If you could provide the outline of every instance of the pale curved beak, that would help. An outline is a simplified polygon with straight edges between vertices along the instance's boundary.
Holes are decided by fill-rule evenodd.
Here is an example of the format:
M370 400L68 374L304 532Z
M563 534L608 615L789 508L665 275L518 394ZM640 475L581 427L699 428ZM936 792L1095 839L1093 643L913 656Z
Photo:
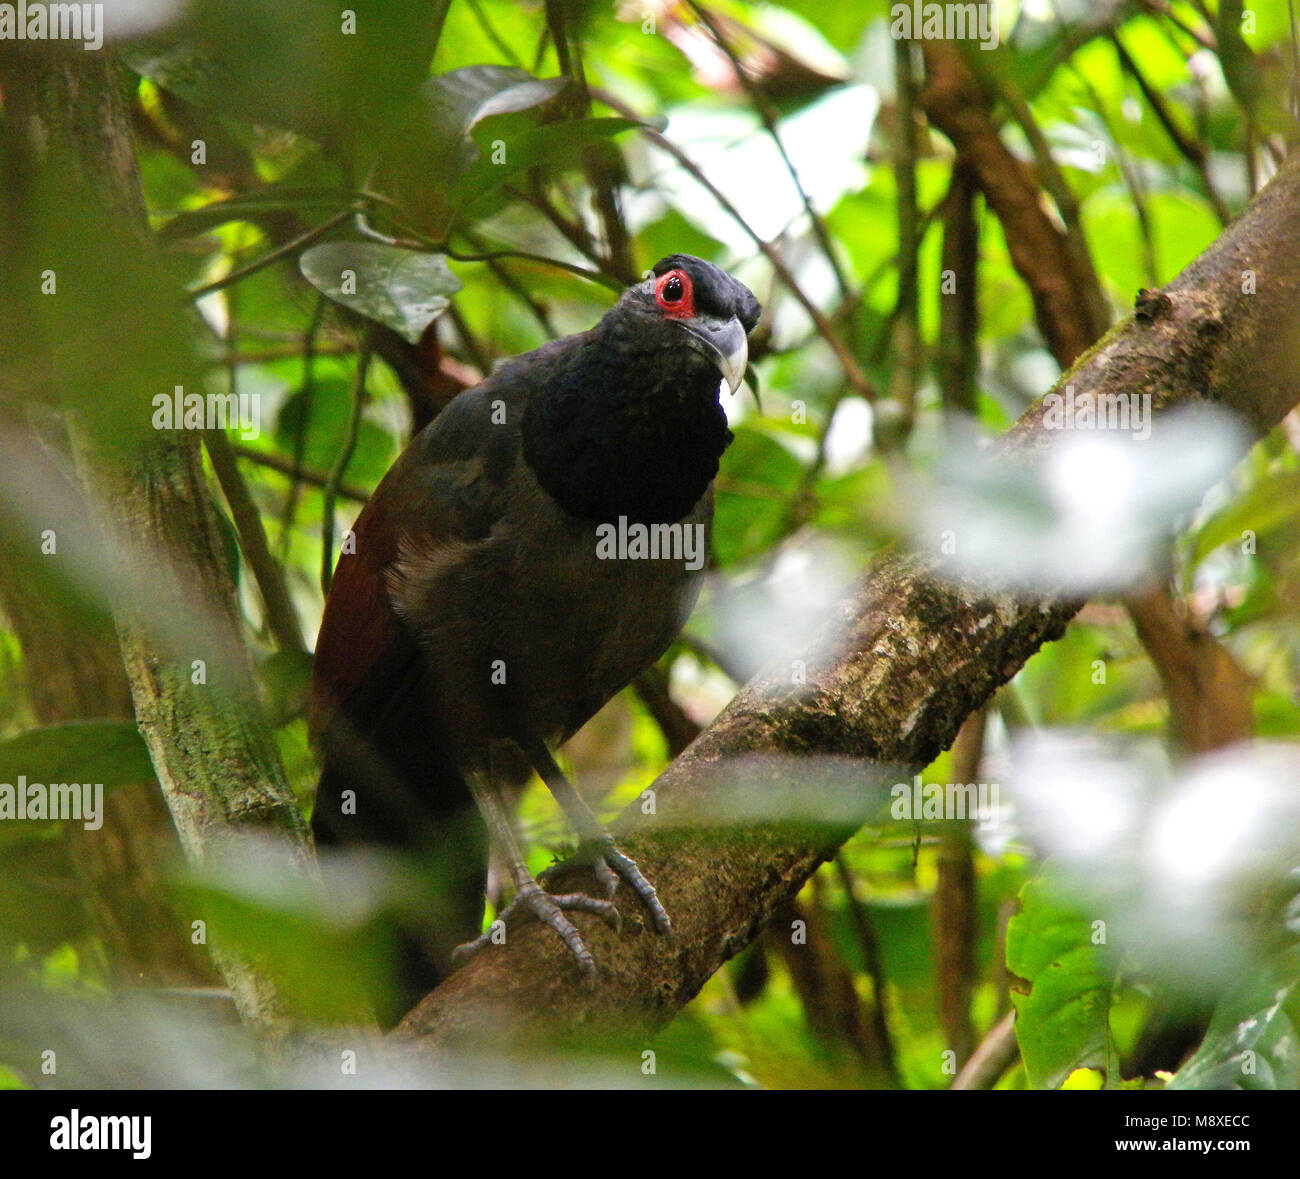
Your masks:
M734 394L742 381L747 367L748 357L747 334L739 319L733 316L725 320L709 316L701 315L679 321L687 332L689 344L715 363L727 384L730 392Z

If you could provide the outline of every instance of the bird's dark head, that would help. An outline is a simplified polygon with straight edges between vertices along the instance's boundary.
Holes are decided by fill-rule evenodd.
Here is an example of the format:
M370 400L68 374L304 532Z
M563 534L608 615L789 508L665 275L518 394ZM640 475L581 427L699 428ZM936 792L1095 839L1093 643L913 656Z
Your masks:
M717 368L733 394L743 379L748 360L747 335L757 324L762 309L750 289L713 264L692 255L672 254L658 261L644 280L627 291L611 315L633 318L641 335L668 349L687 348Z
M720 458L732 437L719 399L720 375L734 393L745 374L748 333L757 323L761 307L748 288L712 264L690 255L674 254L660 260L646 278L628 290L594 329L550 346L551 376L529 401L521 426L524 457L544 488L567 510L587 520L612 521L623 515L636 522L670 522L683 519L701 499L717 472Z

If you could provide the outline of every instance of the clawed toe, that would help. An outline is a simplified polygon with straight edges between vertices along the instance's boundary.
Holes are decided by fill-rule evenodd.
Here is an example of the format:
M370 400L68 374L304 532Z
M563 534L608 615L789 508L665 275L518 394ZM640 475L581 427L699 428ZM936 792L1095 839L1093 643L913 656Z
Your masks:
M508 922L519 909L524 909L557 933L573 955L586 986L594 986L596 971L594 960L578 930L564 914L568 911L586 912L599 916L618 933L622 931L622 918L612 899L621 878L636 893L649 912L655 929L662 935L671 935L671 922L654 888L631 858L619 851L610 838L599 842L589 861L607 899L602 899L582 893L550 893L532 879L521 882L515 896L499 914L495 922ZM490 930L475 939L455 948L451 957L452 965L457 966L495 942Z
M592 913L602 917L617 933L622 931L622 919L619 911L612 901L595 898L583 893L559 894L551 894L539 889L540 895L561 910L574 910Z
M618 887L619 877L606 859L603 852L597 852L592 859L592 869L607 899L612 899Z
M615 874L620 877L632 888L649 912L656 930L663 935L670 935L672 930L671 921L652 884L642 873L636 863L616 847L611 840L602 848L600 861L611 875Z
M569 948L587 985L594 984L596 973L595 963L578 930L563 914L567 911L583 911L599 916L618 933L622 930L622 917L613 902L578 893L551 894L532 881L523 885L508 905L501 911L496 920L506 922L522 907L557 933ZM455 948L451 956L452 964L458 966L494 942L490 931Z

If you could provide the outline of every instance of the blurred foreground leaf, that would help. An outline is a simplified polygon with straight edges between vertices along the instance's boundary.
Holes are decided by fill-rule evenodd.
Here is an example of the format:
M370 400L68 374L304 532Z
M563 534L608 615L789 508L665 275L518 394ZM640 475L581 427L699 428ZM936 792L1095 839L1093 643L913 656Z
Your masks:
M153 780L153 769L146 746L133 721L89 720L62 723L29 730L0 744L0 782L15 782L20 774L30 781L50 782L83 781L92 778L109 789L115 786Z

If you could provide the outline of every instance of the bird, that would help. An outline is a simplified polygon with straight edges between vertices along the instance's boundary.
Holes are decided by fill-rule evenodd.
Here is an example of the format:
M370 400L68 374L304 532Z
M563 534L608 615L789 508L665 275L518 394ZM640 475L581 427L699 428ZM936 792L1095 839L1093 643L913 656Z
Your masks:
M402 853L424 866L429 883L400 933L399 978L390 1015L398 1016L490 941L482 931L490 840L504 858L516 893L498 918L530 914L552 928L567 946L584 985L594 985L597 964L567 913L589 911L618 929L621 917L613 901L620 879L638 896L657 932L670 934L671 921L650 881L619 847L559 767L552 752L671 646L699 595L701 562L687 560L671 529L708 544L712 526L714 477L732 436L721 400L722 384L734 395L748 367L748 338L762 310L749 288L706 259L675 253L659 260L593 327L512 359L454 398L410 442L371 495L345 540L327 594L314 660L308 728L322 764L311 824L318 847ZM593 868L604 896L548 892L527 869L508 797L537 773L579 836L579 857ZM611 540L638 530L665 538L657 556Z

